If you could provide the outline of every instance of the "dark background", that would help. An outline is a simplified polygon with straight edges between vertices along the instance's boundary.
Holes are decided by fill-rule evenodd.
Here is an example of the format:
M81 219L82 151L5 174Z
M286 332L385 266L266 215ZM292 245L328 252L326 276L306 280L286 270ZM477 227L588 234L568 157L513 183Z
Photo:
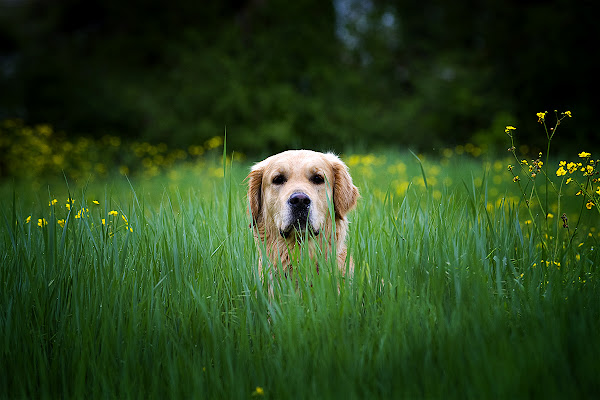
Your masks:
M546 1L499 0L465 1L337 0L153 1L0 0L0 119L20 118L29 124L48 123L70 136L118 135L124 138L184 147L227 132L228 148L250 154L264 154L295 147L352 151L407 147L424 152L468 142L499 150L509 146L503 128L509 124L517 126L523 142L540 145L546 142L543 131L537 123L536 111L550 111L548 122L554 121L553 110L572 110L573 116L555 139L560 152L588 150L597 145L597 102L599 18L595 1Z

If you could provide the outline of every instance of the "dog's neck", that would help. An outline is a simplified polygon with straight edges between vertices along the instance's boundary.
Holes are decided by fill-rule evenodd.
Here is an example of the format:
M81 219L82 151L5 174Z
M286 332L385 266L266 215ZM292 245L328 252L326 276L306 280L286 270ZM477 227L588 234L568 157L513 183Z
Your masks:
M308 255L313 260L321 251L325 259L331 256L332 248L332 243L335 243L335 255L339 265L344 265L347 252L345 242L345 235L348 223L345 218L336 218L335 229L335 234L333 234L333 225L330 220L320 229L318 235L310 234L310 232L294 232L287 236L281 235L276 228L267 228L275 225L259 219L252 225L255 239L260 250L259 271L262 271L262 266L267 262L276 267L281 265L284 274L289 274L300 261L304 245Z

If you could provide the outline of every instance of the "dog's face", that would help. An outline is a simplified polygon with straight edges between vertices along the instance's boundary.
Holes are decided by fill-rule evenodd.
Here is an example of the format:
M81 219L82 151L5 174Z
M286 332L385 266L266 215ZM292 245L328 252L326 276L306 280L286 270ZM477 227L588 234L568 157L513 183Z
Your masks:
M333 172L324 157L313 154L303 154L292 157L286 156L277 156L270 161L265 169L262 181L264 201L263 205L268 219L272 219L281 236L287 238L296 233L302 234L308 231L314 235L318 235L325 222L328 211L328 199L332 199L331 181L333 183Z
M355 206L358 196L358 190L354 185L345 165L336 155L304 150L293 150L274 155L255 165L250 173L248 194L253 221L263 233L276 230L277 234L286 239L306 234L319 235L330 220L329 204L333 206L335 213L335 219L343 219L345 214Z

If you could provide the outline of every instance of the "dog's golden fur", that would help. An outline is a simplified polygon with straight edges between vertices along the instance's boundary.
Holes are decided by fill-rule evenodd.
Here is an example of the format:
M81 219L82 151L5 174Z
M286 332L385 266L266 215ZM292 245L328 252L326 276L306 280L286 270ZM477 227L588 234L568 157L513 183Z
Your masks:
M347 213L355 207L359 194L358 190L353 183L347 167L337 156L331 153L322 153L306 150L290 150L272 156L254 165L248 177L248 195L249 207L255 239L260 252L259 273L262 278L263 255L261 249L265 249L267 258L276 269L280 263L286 276L292 272L293 267L289 251L295 248L306 237L309 251L312 257L317 246L326 254L331 253L333 227L335 223L335 247L337 254L337 263L341 273L345 275L347 251L345 241L348 228ZM348 274L353 274L353 262L349 260ZM333 222L328 204L333 204L334 212Z

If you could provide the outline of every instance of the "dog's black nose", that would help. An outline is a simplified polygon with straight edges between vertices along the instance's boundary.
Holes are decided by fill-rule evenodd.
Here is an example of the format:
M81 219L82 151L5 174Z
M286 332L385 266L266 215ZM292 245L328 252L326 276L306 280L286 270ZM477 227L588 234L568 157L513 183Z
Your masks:
M289 197L288 202L291 206L296 207L307 207L310 205L311 201L309 197L305 194L301 192L296 192Z

